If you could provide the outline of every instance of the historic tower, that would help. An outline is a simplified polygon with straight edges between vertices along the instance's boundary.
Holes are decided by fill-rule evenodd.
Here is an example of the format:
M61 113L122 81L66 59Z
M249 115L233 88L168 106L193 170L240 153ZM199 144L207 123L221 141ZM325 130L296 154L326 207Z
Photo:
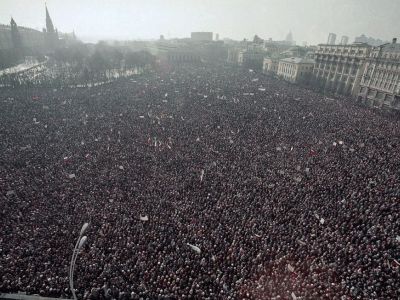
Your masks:
M57 46L58 38L58 34L57 30L55 30L54 26L48 11L47 6L46 7L46 34L45 39L46 37L46 43L49 50L52 49L53 49Z
M18 49L22 49L22 42L21 37L19 32L18 27L16 23L12 17L11 20L10 24L11 28L11 33L13 48Z

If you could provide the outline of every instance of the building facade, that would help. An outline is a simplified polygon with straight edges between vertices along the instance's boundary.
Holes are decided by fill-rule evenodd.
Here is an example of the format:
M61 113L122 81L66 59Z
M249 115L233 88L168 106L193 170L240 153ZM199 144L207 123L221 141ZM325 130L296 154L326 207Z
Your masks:
M336 36L337 37L335 33L329 33L327 44L330 45L335 45L336 40Z
M276 75L278 71L279 61L279 59L266 57L263 61L263 73L269 75Z
M312 83L318 90L347 95L357 96L359 89L362 75L364 72L366 59L369 55L371 50L371 46L367 44L354 44L350 45L318 45L318 47L314 54L315 64L313 75Z
M343 45L347 45L349 40L349 37L347 36L342 36L340 44Z
M40 31L34 29L18 26L18 31L21 38L21 47L28 49L44 49L44 34ZM5 49L11 49L16 47L12 38L12 30L11 26L7 25L0 25L0 50Z
M277 75L281 77L285 80L294 83L307 83L312 75L314 63L314 60L303 58L297 58L293 57L291 58L286 58L279 60L278 70L277 71Z
M397 41L397 39L393 39L393 43L380 46L373 49L366 61L366 65L360 85L358 100L368 105L384 108L395 109L400 111L400 45Z
M384 41L380 39L376 39L371 37L367 37L366 35L362 34L361 36L355 37L354 43L365 43L375 47L380 46L384 44L389 43L388 41Z
M247 48L249 49L239 51L238 56L238 65L243 67L261 71L263 67L263 61L265 56L265 52L261 48L255 47L251 47L253 48Z
M238 63L239 52L241 51L240 48L236 47L231 47L228 49L227 62L227 63L235 65L239 64Z

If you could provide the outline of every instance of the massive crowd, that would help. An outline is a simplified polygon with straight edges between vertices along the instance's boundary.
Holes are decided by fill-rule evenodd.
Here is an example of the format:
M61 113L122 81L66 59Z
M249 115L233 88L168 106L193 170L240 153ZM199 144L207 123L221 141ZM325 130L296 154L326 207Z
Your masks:
M222 66L195 67L183 66L165 72L159 71L94 87L72 88L0 88L0 135L1 141L0 194L0 292L23 291L44 296L71 297L68 284L68 270L73 248L83 222L89 222L88 240L78 257L75 276L78 299L385 299L400 299L400 149L400 122L355 105L348 99L329 98L305 89L254 73Z

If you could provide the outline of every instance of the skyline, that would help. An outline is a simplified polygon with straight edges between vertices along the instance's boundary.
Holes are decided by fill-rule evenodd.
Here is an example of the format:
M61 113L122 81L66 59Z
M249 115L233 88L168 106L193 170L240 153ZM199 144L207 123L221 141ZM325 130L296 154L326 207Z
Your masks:
M78 37L86 42L95 42L99 40L129 40L138 39L145 40L158 39L160 35L170 38L179 38L190 37L191 31L211 31L215 34L219 33L220 39L229 38L237 40L252 39L255 34L264 39L283 40L290 30L299 46L305 41L309 44L325 43L330 32L336 33L339 40L342 35L350 36L350 43L361 34L389 41L399 33L395 29L400 27L400 21L396 14L400 9L400 2L394 3L390 0L377 1L373 0L329 0L325 1L311 0L298 1L254 0L251 6L243 0L235 0L231 1L221 0L215 3L209 0L197 1L169 0L164 1L158 0L139 1L117 0L113 1L101 0L89 0L82 3L77 0L73 0L63 3L59 0L48 0L47 5L55 27L62 32L75 32ZM19 26L31 27L40 30L45 26L45 1L13 0L15 1L3 0L0 5L0 23L9 24L11 15Z

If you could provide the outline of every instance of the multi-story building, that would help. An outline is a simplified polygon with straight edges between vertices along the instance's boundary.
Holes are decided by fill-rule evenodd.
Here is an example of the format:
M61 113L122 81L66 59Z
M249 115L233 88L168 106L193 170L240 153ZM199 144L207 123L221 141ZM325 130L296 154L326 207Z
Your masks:
M290 58L286 58L279 60L278 70L277 71L277 75L290 82L295 83L307 83L309 80L312 74L314 64L314 60L310 59L302 58L297 58L294 57Z
M397 39L393 39L393 42L374 48L367 59L365 68L360 85L358 100L366 104L386 108L400 110L400 45L397 41Z
M248 47L247 49L239 51L238 56L238 65L244 67L256 70L262 70L263 66L263 60L265 56L265 52L262 48L256 47Z
M238 47L231 47L228 49L227 62L230 64L237 65L238 63L239 52L242 50Z
M347 45L349 40L349 37L347 36L342 36L340 44L343 45Z
M277 74L279 63L279 59L277 58L273 58L265 57L263 61L263 72L264 74L273 75Z
M336 36L337 37L335 33L329 33L327 44L330 45L335 45L336 40Z
M294 41L292 32L290 31L287 35L285 40L287 43L287 44L292 46L295 45L295 41Z
M299 57L303 57L307 54L309 50L307 47L297 46L293 46L286 50L279 53L280 58L284 58Z
M263 63L263 73L266 74L273 75L277 74L278 70L279 62L282 59L287 58L291 58L295 57L299 58L314 59L314 53L315 49L312 47L308 47L292 46L288 50L280 52L281 53L275 52L267 52L267 57L264 58Z
M315 64L312 81L314 86L320 90L335 93L355 96L358 94L361 78L364 71L366 58L368 57L371 50L371 46L367 44L361 44L343 45L318 45L318 47L314 54Z
M388 41L384 41L380 39L376 39L371 37L368 37L363 34L361 36L355 37L354 43L364 43L368 44L372 46L379 46L385 44L390 42Z
M287 50L292 47L287 41L273 41L270 37L270 39L264 41L264 51L265 51L271 55L271 54L280 53Z

